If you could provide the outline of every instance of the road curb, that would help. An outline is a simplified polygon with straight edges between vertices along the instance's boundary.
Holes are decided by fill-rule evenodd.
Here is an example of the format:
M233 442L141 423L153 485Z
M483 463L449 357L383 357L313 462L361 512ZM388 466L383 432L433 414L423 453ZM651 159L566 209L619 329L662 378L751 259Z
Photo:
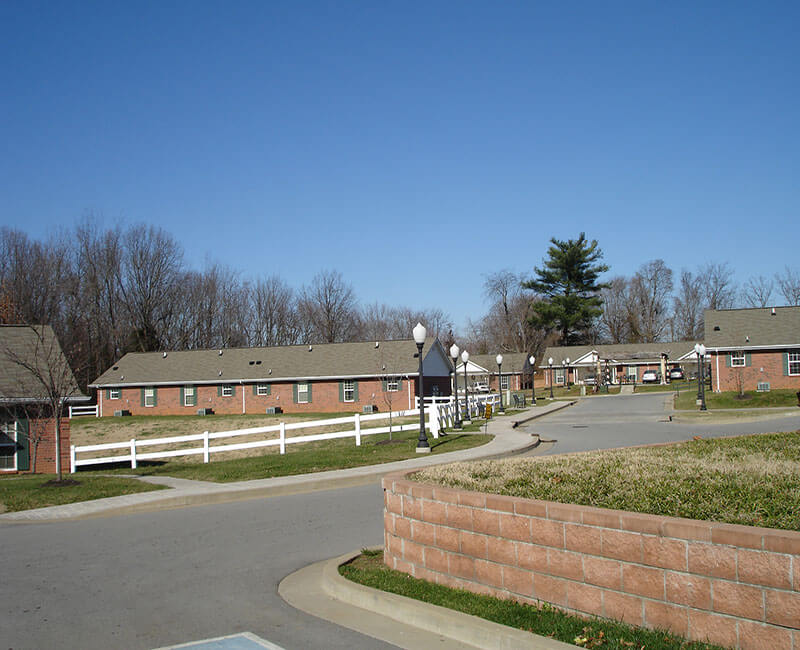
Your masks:
M561 401L548 405L547 410L531 414L522 419L513 421L512 428L516 428L520 425L545 416L549 414L563 409L573 405L578 401L576 400L572 400L568 401Z
M328 597L358 610L365 610L395 622L405 628L415 628L450 640L462 647L483 648L487 650L505 650L523 647L535 650L561 650L575 646L496 623L484 619L413 599L364 586L346 579L339 574L339 566L348 563L361 554L359 550L315 564L285 578L279 585L279 593L292 607L302 599L301 609L313 615L318 615L310 599L300 597L300 590L314 586ZM352 628L364 632L368 617L356 616L360 626ZM415 647L404 643L400 644L396 637L377 637L407 647ZM294 576L304 572L303 583L295 582ZM347 627L346 623L322 616ZM325 611L324 603L320 603L320 610ZM406 640L401 628L398 632Z

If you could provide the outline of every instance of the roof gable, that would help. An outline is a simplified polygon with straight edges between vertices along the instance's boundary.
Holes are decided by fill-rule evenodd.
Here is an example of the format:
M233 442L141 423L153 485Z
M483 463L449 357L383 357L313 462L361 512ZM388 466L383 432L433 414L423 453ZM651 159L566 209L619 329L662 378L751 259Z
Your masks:
M704 314L706 347L717 348L775 346L800 346L800 307L776 307L770 308L735 309L729 310L706 310Z

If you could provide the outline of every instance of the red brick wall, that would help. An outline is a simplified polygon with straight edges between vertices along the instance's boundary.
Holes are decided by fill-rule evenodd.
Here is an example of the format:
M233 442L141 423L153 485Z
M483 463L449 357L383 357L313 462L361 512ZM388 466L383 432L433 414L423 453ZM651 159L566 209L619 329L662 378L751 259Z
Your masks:
M29 430L31 435L43 434L38 446L36 464L36 473L56 473L56 443L55 439L56 425L55 419L48 419L44 420L29 420ZM64 417L61 422L61 468L63 473L69 473L70 467L70 422L68 418ZM30 472L34 469L33 465L34 455L33 442L29 444L30 464Z
M756 390L758 382L769 382L771 389L800 389L800 376L785 376L783 362L785 350L771 351L750 351L750 365L746 367L727 368L727 353L722 353L718 357L717 365L717 354L711 353L712 387L713 391L739 391L738 376L741 376L744 390L751 391ZM718 371L719 385L715 376Z
M672 518L463 491L412 482L399 473L384 477L385 564L393 568L439 584L529 603L545 601L575 613L618 619L640 626L664 628L687 637L733 647L791 650L800 648L800 533Z
M358 383L358 400L354 402L342 402L339 398L339 381L312 382L312 402L305 404L295 404L293 400L293 383L271 383L271 394L267 396L257 396L253 394L253 384L234 384L235 395L228 397L219 397L217 385L196 385L197 405L189 407L181 405L181 386L157 386L157 405L152 407L142 407L141 402L141 387L121 389L120 399L107 399L105 389L98 391L98 402L102 404L102 416L113 416L115 410L128 410L134 415L193 415L200 408L212 408L216 414L239 414L243 412L242 394L244 390L245 413L264 414L267 407L279 406L287 413L322 412L361 412L364 405L373 405L381 412L390 410L380 379L360 379ZM416 391L416 379L403 379L401 390L392 393L391 408L395 410L413 408ZM431 395L434 386L438 386L441 395L450 395L450 378L425 378L425 395Z

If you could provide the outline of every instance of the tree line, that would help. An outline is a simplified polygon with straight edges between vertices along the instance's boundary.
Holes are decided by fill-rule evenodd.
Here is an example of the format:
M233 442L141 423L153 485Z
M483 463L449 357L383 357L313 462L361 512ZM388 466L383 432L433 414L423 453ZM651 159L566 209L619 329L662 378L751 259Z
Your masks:
M83 389L128 351L211 349L244 346L268 346L408 338L416 321L424 322L430 332L451 340L453 325L450 316L437 307L423 310L379 304L360 306L354 290L337 270L321 270L308 284L295 289L277 274L248 279L232 268L211 261L200 271L188 268L181 245L164 229L143 225L103 228L89 220L45 241L37 241L18 230L0 229L0 323L51 324Z

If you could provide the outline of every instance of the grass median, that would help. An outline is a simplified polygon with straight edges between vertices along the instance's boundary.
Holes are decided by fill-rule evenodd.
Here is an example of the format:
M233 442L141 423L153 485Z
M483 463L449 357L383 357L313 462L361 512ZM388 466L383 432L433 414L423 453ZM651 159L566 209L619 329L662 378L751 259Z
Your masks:
M716 393L707 388L705 392L706 407L711 410L726 409L751 409L783 407L796 409L799 414L797 391L790 389L778 389L765 392L747 391L742 395L734 391ZM675 399L675 408L679 410L696 410L696 384L694 391L680 392Z
M416 480L469 490L660 515L800 531L800 432L750 435L732 438L698 439L674 445L553 456L456 463L422 470L413 476Z
M363 585L448 608L498 623L586 648L606 648L662 650L711 650L718 647L702 643L691 642L666 632L637 628L616 622L598 619L587 619L565 613L547 604L534 606L451 588L421 580L388 568L382 561L382 551L365 551L358 558L340 567L340 573L346 578Z
M163 489L163 486L151 485L131 478L94 476L82 476L77 479L71 476L60 482L56 480L56 475L34 475L30 476L13 476L0 479L0 512L13 512L50 506L59 505Z

